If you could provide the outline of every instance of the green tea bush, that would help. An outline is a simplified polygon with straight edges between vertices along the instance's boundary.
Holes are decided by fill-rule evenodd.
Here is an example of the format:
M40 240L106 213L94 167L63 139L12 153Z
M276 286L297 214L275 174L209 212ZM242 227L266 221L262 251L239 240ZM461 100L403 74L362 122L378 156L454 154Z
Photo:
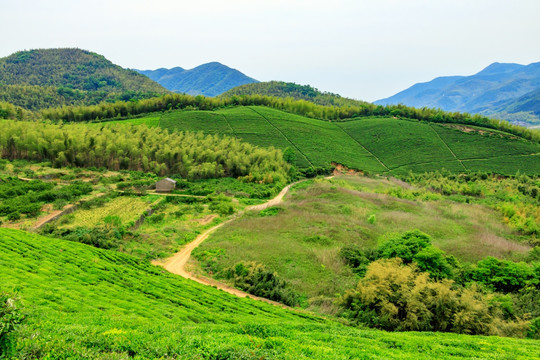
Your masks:
M9 359L14 349L14 334L17 329L24 319L24 317L20 309L17 305L17 299L6 293L0 292L0 359Z

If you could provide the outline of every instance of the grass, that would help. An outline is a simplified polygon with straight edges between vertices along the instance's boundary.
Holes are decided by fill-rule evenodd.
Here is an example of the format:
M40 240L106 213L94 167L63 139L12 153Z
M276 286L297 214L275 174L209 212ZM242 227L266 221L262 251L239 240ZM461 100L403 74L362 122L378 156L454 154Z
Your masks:
M396 197L406 190L396 183L388 180L377 180L364 177L344 177L300 183L293 190L279 211L268 216L252 213L220 229L193 252L196 259L199 254L217 254L209 260L216 263L210 268L214 274L241 261L254 261L266 265L271 271L275 271L305 297L304 305L316 310L332 313L336 311L332 303L335 296L355 286L358 279L338 255L343 246L355 245L365 249L376 247L380 238L395 232L404 232L416 228L432 236L434 245L464 261L476 261L488 256L519 259L530 247L517 241L518 233L503 224L503 216L494 210L482 205L452 202L440 195L432 193L432 201L412 200ZM201 256L201 267L208 269L205 258Z
M144 258L150 259L163 258L171 255L180 250L181 246L195 239L197 235L206 229L215 225L223 219L214 212L208 209L208 205L197 204L193 205L168 203L163 207L156 211L152 216L148 217L135 232L138 237L130 241L123 243L119 250L123 252Z
M185 359L347 359L354 358L377 359L397 358L408 359L447 359L458 357L492 359L535 359L540 352L540 344L536 341L490 337L427 333L390 333L379 331L357 329L300 312L289 311L249 299L242 299L170 274L146 262L124 254L94 248L82 244L47 238L20 231L0 229L0 272L2 276L0 291L18 289L21 301L27 315L27 321L17 334L17 358L48 359L84 358L89 359Z
M454 172L482 170L511 175L518 171L533 175L540 175L539 145L500 131L454 125L427 123L413 120L374 117L350 119L346 121L332 122L308 118L261 106L248 106L222 109L215 111L174 111L165 113L159 122L160 126L172 131L193 131L237 137L252 144L265 147L272 146L281 149L291 148L296 154L296 165L300 168L315 166L327 166L334 162L356 169L377 173L404 174L409 171L422 172L445 169Z
M94 126L100 126L107 125L107 126L120 124L139 125L143 124L150 127L155 127L159 126L161 116L152 115L143 117L124 120L116 120L101 122L93 123L89 123L89 125Z
M150 196L147 198L120 196L109 201L104 206L90 209L81 209L74 212L69 222L63 224L59 227L69 229L71 228L82 227L90 228L104 224L106 217L115 217L123 225L127 225L130 223L134 223L144 212L150 208L151 203L156 199Z

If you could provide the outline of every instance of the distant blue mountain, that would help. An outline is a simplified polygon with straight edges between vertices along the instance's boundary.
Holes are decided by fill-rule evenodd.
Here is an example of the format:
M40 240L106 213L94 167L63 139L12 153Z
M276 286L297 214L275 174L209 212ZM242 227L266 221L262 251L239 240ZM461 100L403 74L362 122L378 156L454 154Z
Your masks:
M475 75L463 76L439 77L429 82L416 84L390 97L376 101L375 104L385 105L390 104L404 104L409 106L439 108L452 112L456 111L482 114L507 119L513 122L540 122L540 102L538 98L540 94L540 62L527 65L508 63L493 63Z
M180 67L175 67L171 69L162 68L155 70L134 70L140 73L147 76L167 89L171 91L193 95L216 96L228 90L241 85L258 82L258 81L245 75L239 71L228 67L218 62L213 62L204 64L190 70L186 70Z

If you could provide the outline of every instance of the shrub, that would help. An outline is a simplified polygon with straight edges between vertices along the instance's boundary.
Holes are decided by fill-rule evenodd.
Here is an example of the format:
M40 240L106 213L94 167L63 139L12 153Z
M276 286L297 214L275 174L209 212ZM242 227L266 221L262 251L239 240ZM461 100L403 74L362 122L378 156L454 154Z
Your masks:
M379 246L378 250L381 258L393 258L397 257L403 260L405 264L411 263L414 259L414 257L417 253L431 245L431 238L426 234L418 230L413 230L400 235L396 235L390 238Z
M521 330L520 336L524 336L527 323L507 321L497 317L489 296L484 295L476 286L464 289L455 289L451 280L436 281L431 279L428 273L418 271L416 265L404 265L400 258L377 260L368 266L365 277L361 279L355 289L347 291L340 301L345 311L345 315L362 324L390 331L440 331L470 334L483 334L514 335Z
M17 302L15 298L6 293L0 293L0 359L9 358L13 351L14 339L14 333L17 329L19 325L23 322L24 318L20 309L16 306Z
M17 211L15 212L10 213L7 215L7 219L10 221L15 221L20 219L21 217L20 213Z
M421 271L428 272L432 278L439 280L445 278L453 278L453 268L450 264L446 255L444 251L432 246L423 249L417 253L414 257L414 261L418 266ZM454 264L458 262L452 257L454 261Z
M488 257L476 263L478 264L471 270L469 276L473 280L482 283L491 287L496 291L508 293L509 292L515 292L523 288L528 284L532 282L538 282L538 274L535 274L535 269L530 265L523 262L517 263L506 260L500 260L493 257Z
M279 278L278 274L267 270L265 266L261 264L253 262L240 262L233 266L224 270L221 275L227 279L233 280L234 286L239 288L251 294L280 302L286 305L293 306L297 305L299 297L289 286L287 282Z

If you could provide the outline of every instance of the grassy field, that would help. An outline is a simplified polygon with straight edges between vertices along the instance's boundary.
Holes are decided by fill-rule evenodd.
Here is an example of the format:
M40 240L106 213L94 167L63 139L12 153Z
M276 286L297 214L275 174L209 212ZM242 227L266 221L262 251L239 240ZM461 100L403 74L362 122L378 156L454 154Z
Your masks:
M176 111L164 113L158 125L172 131L201 131L206 133L233 136L259 146L272 146L282 149L290 148L296 153L296 165L301 168L312 166L326 166L334 162L353 168L371 172L402 174L410 171L421 172L445 169L455 172L461 172L469 170L494 171L504 174L514 174L518 171L529 174L540 174L540 145L516 137L499 131L456 125L439 124L392 118L361 118L338 122L331 122L308 118L261 106L250 106L221 109L217 111ZM134 119L129 121L144 122L144 119ZM155 125L155 120L148 120L149 125Z
M267 217L257 213L247 214L240 219L220 229L194 251L194 258L202 259L199 266L215 274L242 261L253 261L263 264L289 282L306 300L304 304L324 312L335 312L331 299L356 285L358 278L344 262L338 252L345 246L355 245L364 249L376 247L380 239L392 233L418 229L432 236L434 245L463 261L476 261L488 256L513 259L520 259L531 247L518 241L519 234L503 223L503 215L485 206L450 201L435 193L431 193L432 201L412 200L396 197L407 190L393 181L354 176L343 176L328 180L318 180L298 184L276 214ZM373 216L374 222L368 219Z
M26 323L17 333L16 358L37 359L147 359L151 358L174 359L382 359L394 358L407 359L449 359L454 357L492 359L536 359L540 351L540 342L505 338L431 333L389 333L380 331L356 329L301 312L289 311L249 299L242 299L170 274L141 260L121 253L97 249L83 244L52 239L20 231L0 229L0 291L12 291L15 287L27 317Z

